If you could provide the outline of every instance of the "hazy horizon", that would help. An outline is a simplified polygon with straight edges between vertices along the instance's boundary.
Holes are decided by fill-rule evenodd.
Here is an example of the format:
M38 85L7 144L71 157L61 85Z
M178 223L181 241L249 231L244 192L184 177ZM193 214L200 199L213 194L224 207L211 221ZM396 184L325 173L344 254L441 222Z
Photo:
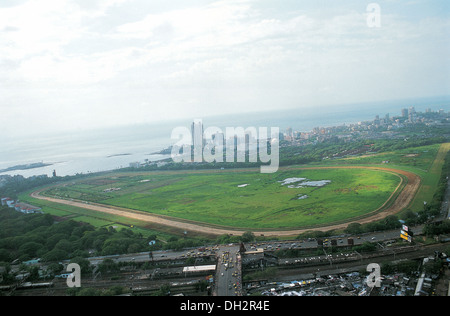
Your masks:
M150 129L155 132L153 136L158 135L170 138L171 130L176 127L181 126L189 127L194 119L201 119L206 126L231 127L247 127L251 126L278 127L283 130L289 127L298 131L307 132L311 131L313 127L323 127L336 126L340 124L351 124L366 120L371 120L377 115L383 116L389 113L391 117L401 115L402 108L416 107L416 111L423 112L429 108L434 111L442 109L450 113L450 95L420 98L391 100L372 102L330 104L304 108L288 108L276 110L269 109L260 111L256 110L245 112L234 112L222 114L204 115L195 116L195 115L158 121L136 122L101 126L91 126L85 129L68 129L57 132L53 131L31 131L15 134L11 139L5 138L0 139L0 146L7 146L14 142L32 142L37 140L81 138L90 138L107 133L111 133L117 137L124 138L128 141L133 141L133 135L128 133L135 132L137 138L145 131L146 133ZM291 121L298 120L298 124L279 124L286 120L286 113L292 113ZM313 125L302 125L310 118L314 118ZM319 122L318 117L323 117L323 121ZM126 136L122 132L127 131Z

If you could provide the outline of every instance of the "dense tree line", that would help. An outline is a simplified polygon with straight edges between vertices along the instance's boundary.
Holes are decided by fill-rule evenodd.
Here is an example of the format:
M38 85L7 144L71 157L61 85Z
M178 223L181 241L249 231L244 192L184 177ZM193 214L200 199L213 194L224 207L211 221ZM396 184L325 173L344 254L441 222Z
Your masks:
M13 199L17 199L18 195L20 193L36 187L48 185L56 182L59 178L51 178L45 175L45 176L26 178L20 175L13 176L2 176L5 182L1 188L0 186L0 197L9 197Z
M382 220L365 224L354 223L347 225L349 226L345 229L345 233L352 235L357 235L370 232L379 231L383 231L397 229L401 228L402 224L399 222L399 218L395 215L391 215Z
M424 227L423 232L426 235L431 236L435 236L445 234L449 234L450 232L450 221L449 219L445 220L446 221L435 223L429 223Z
M35 176L30 177L26 178L21 175L16 175L12 176L2 175L3 182L4 181L0 187L0 197L9 197L13 199L17 199L19 194L21 193L35 188L53 184L62 181L67 181L71 180L78 179L89 176L88 174L77 174L73 176L57 177L48 177L47 175Z
M210 243L228 243L232 242L251 241L256 237L249 231L242 236L233 236L225 235L218 237L215 241L199 238L190 238L173 236L161 242L155 234L145 237L131 229L124 229L117 230L112 227L95 228L91 225L69 220L56 223L54 217L48 214L23 214L3 206L0 210L0 262L12 262L16 260L22 262L37 258L45 262L57 262L63 260L77 258L85 258L100 255L112 255L162 250L177 250L196 247ZM155 245L149 247L149 241L156 241Z
M434 223L428 223L430 220L435 218L439 216L442 210L442 204L444 201L446 192L448 185L448 179L450 176L450 151L446 156L444 162L441 175L438 184L437 188L432 200L425 205L423 209L416 214L410 211L406 212L405 219L409 225L423 224L427 223L425 227L425 231L429 236L433 235L445 233L449 233L450 231L448 227L448 221L445 221L439 225L435 225ZM437 229L438 233L432 232Z
M0 208L0 262L11 262L17 259L21 262L36 258L46 262L53 262L78 257L88 257L94 254L101 255L122 254L132 252L137 252L149 250L148 239L143 237L140 233L136 233L129 229L116 230L111 227L95 229L93 226L69 220L57 223L51 215L45 214L31 214L27 215L19 213L7 208Z

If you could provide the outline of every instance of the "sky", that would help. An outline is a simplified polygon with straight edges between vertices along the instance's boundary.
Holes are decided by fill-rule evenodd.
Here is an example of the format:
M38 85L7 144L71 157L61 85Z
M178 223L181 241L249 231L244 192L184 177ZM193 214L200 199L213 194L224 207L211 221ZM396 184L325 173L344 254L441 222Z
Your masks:
M158 122L183 118L201 118L214 115L283 109L304 109L327 105L433 96L450 95L450 2L446 0L383 0L377 1L351 0L170 0L0 0L0 134L2 138L66 131L77 131L112 126ZM370 3L377 3L377 10L367 10ZM379 20L372 19L373 15L379 10Z

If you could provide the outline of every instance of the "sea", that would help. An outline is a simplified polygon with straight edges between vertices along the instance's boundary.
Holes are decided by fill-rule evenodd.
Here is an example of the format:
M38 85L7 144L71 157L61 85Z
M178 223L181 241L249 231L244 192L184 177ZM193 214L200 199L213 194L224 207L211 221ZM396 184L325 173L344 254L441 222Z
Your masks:
M429 107L433 112L442 109L447 112L450 110L450 96L411 99L315 107L304 109L288 109L265 112L245 112L233 114L203 117L194 117L176 121L156 122L145 124L115 127L72 133L63 133L56 135L40 136L32 135L28 138L13 139L0 146L0 170L16 166L39 163L46 165L41 167L21 170L12 170L5 172L0 172L0 175L20 175L27 177L43 175L52 176L54 171L59 176L93 173L129 167L130 163L159 161L171 157L157 153L179 141L171 139L172 129L180 126L190 128L192 122L196 119L201 119L205 128L210 127L219 127L225 131L225 127L278 127L282 132L291 127L294 131L310 132L315 127L338 126L372 120L378 115L383 118L387 113L392 117L401 115L402 108L408 108L414 106L416 111L425 112Z

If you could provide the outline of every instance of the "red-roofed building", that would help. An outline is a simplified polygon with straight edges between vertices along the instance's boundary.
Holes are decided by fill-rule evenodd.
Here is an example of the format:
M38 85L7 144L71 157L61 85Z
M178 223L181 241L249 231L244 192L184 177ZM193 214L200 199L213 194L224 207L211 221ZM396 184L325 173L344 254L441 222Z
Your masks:
M29 214L42 213L42 209L38 207L29 204L23 203L18 203L16 204L15 205L15 210L22 213L27 214Z
M15 202L14 200L8 197L4 198L2 198L1 201L1 205L3 206L7 206L11 208L14 208Z

